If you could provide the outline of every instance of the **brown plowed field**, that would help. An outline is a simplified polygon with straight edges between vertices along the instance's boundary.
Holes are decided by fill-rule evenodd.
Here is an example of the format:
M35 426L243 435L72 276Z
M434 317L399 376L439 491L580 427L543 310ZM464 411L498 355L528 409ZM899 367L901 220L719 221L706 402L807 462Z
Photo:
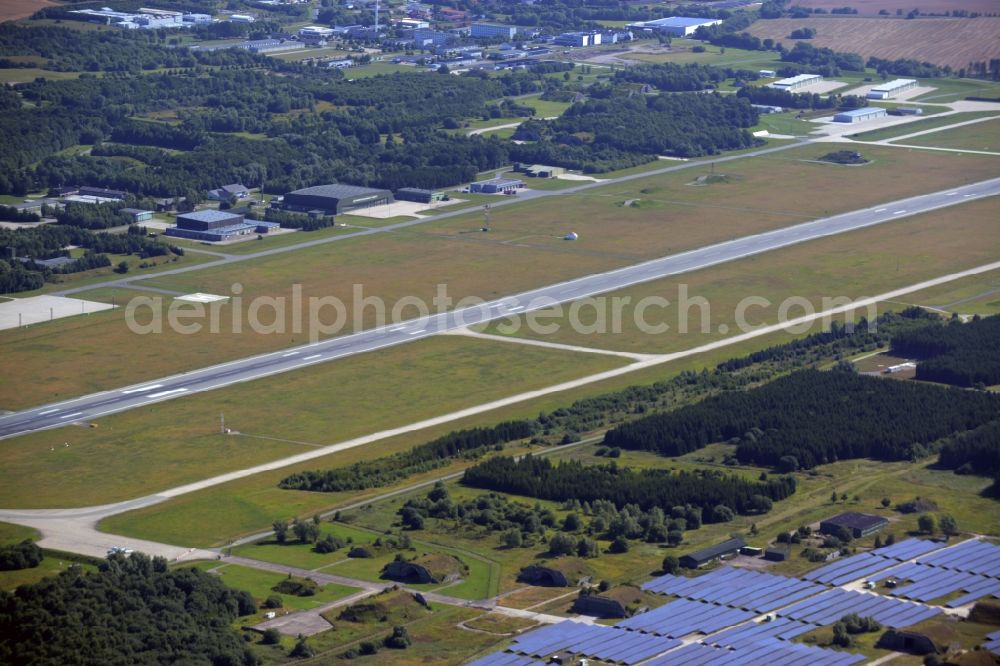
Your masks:
M911 0L798 0L793 4L808 8L822 8L828 10L847 6L857 10L860 15L878 16L879 11L884 9L894 16L897 10L902 10L904 15L917 7L922 12L929 14L942 14L947 11L963 10L971 12L986 13L996 12L998 8L996 0L929 0L916 3Z
M0 22L17 20L29 17L37 11L45 7L56 6L57 3L46 0L2 0L0 3Z
M967 66L971 62L985 61L1000 57L1000 17L983 17L972 19L930 18L923 19L814 17L807 19L795 19L787 18L756 21L748 31L759 38L771 38L791 48L796 41L787 37L796 28L808 27L816 30L816 37L807 41L815 46L887 59L907 58L960 68Z

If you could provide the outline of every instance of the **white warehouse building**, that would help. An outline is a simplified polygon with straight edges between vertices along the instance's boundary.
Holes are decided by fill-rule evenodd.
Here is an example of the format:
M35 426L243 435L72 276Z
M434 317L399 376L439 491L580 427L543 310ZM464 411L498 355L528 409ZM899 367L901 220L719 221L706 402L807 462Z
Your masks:
M723 20L702 18L680 17L676 16L629 24L628 29L639 31L650 31L680 37L690 36L700 27L706 27L721 24Z
M887 115L886 109L879 107L863 107L842 112L835 114L833 118L834 122L849 123L856 123L876 119Z
M800 74L795 76L783 79L769 84L769 87L790 92L821 82L823 77L817 74Z
M872 88L865 96L869 99L888 99L894 97L900 93L915 88L918 84L917 80L911 79L896 79Z

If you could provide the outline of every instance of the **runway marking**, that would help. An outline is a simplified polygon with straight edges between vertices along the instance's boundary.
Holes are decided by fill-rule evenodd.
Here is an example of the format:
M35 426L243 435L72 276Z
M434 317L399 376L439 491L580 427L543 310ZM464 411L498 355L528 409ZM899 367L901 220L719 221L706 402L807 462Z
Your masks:
M122 394L129 394L143 392L151 390L162 387L162 384L155 384L151 385L134 389L126 390L121 391Z
M411 331L408 334L412 336L426 331L426 329L417 329L419 330Z
M44 415L51 414L60 411L57 407L56 409L51 409L43 411L38 414L39 416Z
M288 357L296 355L300 353L301 352L295 351L291 352L290 352L283 354L282 353L282 357Z
M905 210L898 210L900 211L895 211L894 210L893 215L897 215L902 214L908 212Z
M391 331L389 332L398 332L404 330L405 330L406 326L398 326L389 330Z
M303 358L302 360L310 360L314 359L319 358L323 355L321 354L315 354Z
M880 209L876 209L875 212L883 212L887 209L885 208L878 208Z
M516 305L518 306L514 306L507 308L511 311L515 311L519 310L524 309L524 305Z
M956 192L949 192L944 195L946 196L954 196L958 193Z
M57 418L61 419L65 419L82 415L84 413L82 412L78 412L66 415L64 415Z
M178 388L180 389L175 389L163 391L148 395L149 398L155 398L173 394L188 391L188 388Z
M968 198L974 196L973 194L963 194L963 198Z

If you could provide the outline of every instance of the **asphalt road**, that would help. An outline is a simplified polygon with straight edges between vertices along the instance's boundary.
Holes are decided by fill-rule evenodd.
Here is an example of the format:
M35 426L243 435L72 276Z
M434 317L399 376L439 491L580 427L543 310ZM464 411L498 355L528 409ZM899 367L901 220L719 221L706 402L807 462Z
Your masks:
M636 284L692 271L822 237L846 232L1000 193L1000 178L901 200L721 243L690 251L535 289L484 303L478 306L445 312L302 346L212 366L119 389L98 393L0 416L0 439L77 422L91 421L101 416L268 376L425 338L450 330L491 321L624 288Z

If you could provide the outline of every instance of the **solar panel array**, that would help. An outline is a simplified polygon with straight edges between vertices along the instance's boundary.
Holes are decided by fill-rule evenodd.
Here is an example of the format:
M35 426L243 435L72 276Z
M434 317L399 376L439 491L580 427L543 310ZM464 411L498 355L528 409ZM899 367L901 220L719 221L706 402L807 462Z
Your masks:
M851 613L873 617L883 625L893 628L900 628L913 625L940 613L940 609L873 594L846 590L835 588L778 611L778 615L822 626L834 623L844 615Z
M722 607L711 604L681 599L622 621L615 626L673 638L677 638L696 632L708 634L755 617L755 612Z
M508 649L512 652L534 657L545 657L559 651L565 651L605 661L615 662L628 665L638 662L680 645L680 641L644 633L626 631L622 628L565 621L557 624L548 626L518 637Z
M986 635L987 642L982 646L987 650L999 656L1000 656L1000 631L999 631Z
M917 563L959 571L975 573L995 578L1000 578L1000 547L988 542L976 539L972 539L949 548L943 549L920 558Z
M871 553L881 557L901 561L906 561L915 558L943 547L945 545L934 541L911 538L875 550Z
M889 569L868 580L877 583L891 578L910 582L885 592L889 595L919 601L927 602L960 590L968 593L948 603L949 607L956 607L972 601L981 597L1000 592L1000 580L968 572L956 571L909 562Z
M787 618L777 618L768 622L749 623L728 629L704 639L703 643L719 647L740 648L750 643L754 643L766 638L788 640L817 629L814 625Z
M864 660L864 655L839 652L792 643L785 643L772 638L764 638L757 642L747 644L738 650L719 649L697 643L689 644L648 662L643 666L726 666L753 665L766 663L770 666L789 666L807 664L811 666L848 666Z
M815 584L791 578L730 567L723 567L695 579L671 575L665 575L641 585L644 590L714 603L764 613L789 604L800 599L819 593L824 588Z
M466 666L544 666L544 662L529 657L503 652L496 652L474 661Z
M837 586L862 578L886 569L897 563L893 560L887 559L870 553L862 553L835 562L808 573L802 578L819 583Z

